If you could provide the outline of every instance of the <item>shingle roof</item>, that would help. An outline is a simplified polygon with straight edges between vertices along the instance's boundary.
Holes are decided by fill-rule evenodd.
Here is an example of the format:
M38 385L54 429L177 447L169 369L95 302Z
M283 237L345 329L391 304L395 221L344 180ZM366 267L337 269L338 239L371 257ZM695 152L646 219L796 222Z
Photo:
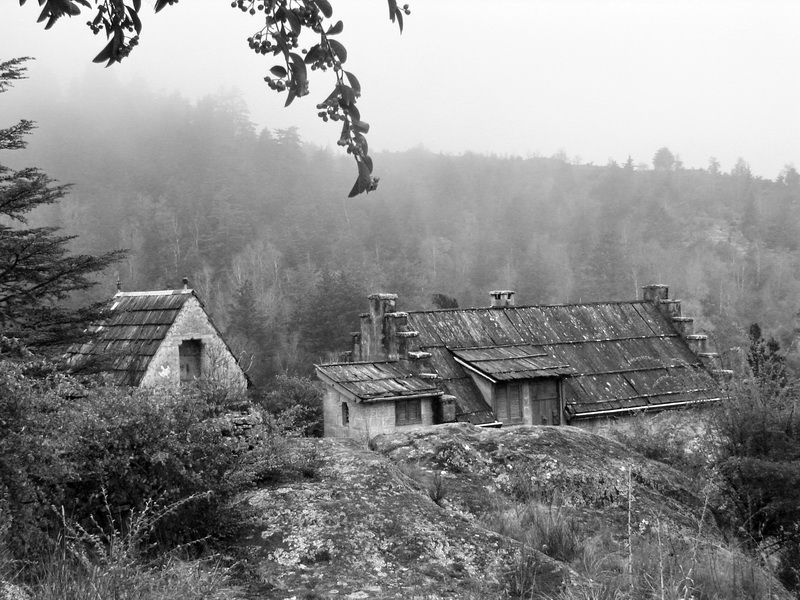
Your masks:
M573 371L564 383L565 407L568 414L577 418L640 408L705 401L717 398L718 392L714 380L684 340L652 302L636 301L561 305L412 311L408 312L408 327L420 333L415 340L421 350L431 353L431 364L440 376L445 390L456 397L459 409L464 415L489 409L467 372L455 358L479 355L467 349L525 348L528 354L544 353L552 365L568 365ZM510 366L513 361L508 357L492 365L500 371ZM530 356L531 365L545 358ZM506 351L498 350L485 356L498 356ZM471 363L478 367L492 363Z
M318 373L321 377L339 386L342 390L363 402L371 402L405 398L439 396L444 393L429 381L413 375L404 370L395 362L374 362L342 363L320 365L315 365Z
M80 345L73 346L67 353L71 365L76 369L100 370L109 373L115 384L136 386L140 383L151 361L181 309L190 297L196 297L191 289L136 292L119 292L110 301L104 322L96 327L90 340Z

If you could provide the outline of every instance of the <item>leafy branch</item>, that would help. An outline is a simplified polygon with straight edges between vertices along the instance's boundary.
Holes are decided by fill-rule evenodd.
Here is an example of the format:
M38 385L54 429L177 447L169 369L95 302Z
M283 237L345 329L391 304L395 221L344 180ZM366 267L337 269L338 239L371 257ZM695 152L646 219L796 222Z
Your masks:
M347 58L347 49L335 36L343 31L344 25L341 20L333 21L333 10L329 0L233 0L230 6L263 20L263 25L246 40L250 49L258 54L282 59L282 63L272 67L264 80L273 91L287 94L285 106L309 93L308 70L333 71L336 83L329 95L317 105L318 115L324 122L333 121L342 124L338 142L357 162L358 176L350 192L350 197L377 189L379 178L373 175L373 165L365 135L369 132L369 124L363 120L356 105L361 93L361 86L356 76L343 68ZM108 42L93 60L110 66L123 60L137 46L142 28L141 14L141 0L105 0L37 0L42 9L37 21L46 22L45 29L50 29L60 17L80 15L82 6L95 11L93 18L86 24L95 35L104 32ZM397 23L402 34L404 15L411 14L408 5L398 6L397 0L387 0L391 22ZM155 0L154 7L156 13L179 0ZM300 42L303 32L312 32L313 43ZM20 0L22 6L28 0Z

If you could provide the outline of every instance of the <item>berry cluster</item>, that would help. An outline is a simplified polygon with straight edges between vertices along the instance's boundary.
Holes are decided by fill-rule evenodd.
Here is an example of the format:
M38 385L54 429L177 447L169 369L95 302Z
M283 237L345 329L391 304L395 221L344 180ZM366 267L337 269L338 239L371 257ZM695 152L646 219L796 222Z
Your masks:
M108 44L95 59L95 62L101 62L108 61L108 64L119 62L130 54L134 47L138 46L141 24L137 12L132 8L127 6L120 0L105 0L98 5L96 14L93 20L85 22L94 35L99 34L102 30L110 40ZM166 3L173 4L179 0L162 0Z

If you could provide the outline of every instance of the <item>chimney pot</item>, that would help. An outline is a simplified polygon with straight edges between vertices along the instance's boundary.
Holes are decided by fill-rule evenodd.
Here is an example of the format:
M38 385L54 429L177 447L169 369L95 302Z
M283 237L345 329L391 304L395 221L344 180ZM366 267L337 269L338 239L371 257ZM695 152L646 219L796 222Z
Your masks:
M500 308L511 307L515 305L514 298L515 290L493 290L489 292L492 299L491 304L491 308Z
M189 281L188 277L183 277L182 281L184 290L188 290L189 288Z

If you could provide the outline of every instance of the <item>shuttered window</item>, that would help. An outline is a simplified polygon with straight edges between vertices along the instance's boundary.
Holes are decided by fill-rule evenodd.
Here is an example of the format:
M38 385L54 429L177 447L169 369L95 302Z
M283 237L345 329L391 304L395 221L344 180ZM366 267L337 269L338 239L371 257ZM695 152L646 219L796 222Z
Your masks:
M421 408L421 399L410 399L408 400L401 400L395 401L395 425L403 425L418 424L422 423Z

